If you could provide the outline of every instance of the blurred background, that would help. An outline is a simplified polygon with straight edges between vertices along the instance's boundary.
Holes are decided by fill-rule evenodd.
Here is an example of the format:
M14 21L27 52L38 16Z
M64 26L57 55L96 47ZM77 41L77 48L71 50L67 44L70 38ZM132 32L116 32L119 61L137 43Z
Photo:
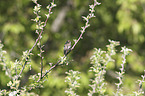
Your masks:
M145 0L97 0L102 4L95 8L95 13L96 17L91 19L90 22L91 26L87 29L83 37L72 52L68 56L70 62L68 66L60 66L53 70L49 75L48 81L44 82L44 88L35 90L39 95L44 96L63 96L66 94L64 92L67 86L64 81L65 76L65 72L71 69L81 71L81 86L77 91L80 96L87 96L90 81L88 80L92 77L88 71L90 66L90 58L93 53L93 48L101 48L106 51L106 45L109 45L108 39L119 41L121 45L120 47L117 47L118 52L120 52L120 48L122 46L126 46L134 51L127 57L127 63L125 66L126 71L123 88L124 88L124 93L131 93L135 90L138 90L138 84L135 82L142 77L139 77L144 74L145 64L145 6ZM52 11L53 13L47 23L47 25L44 30L42 42L45 46L44 49L45 51L43 55L44 57L44 70L50 68L49 63L55 64L62 55L63 57L63 47L66 41L71 40L74 44L73 39L77 39L80 34L80 28L84 25L85 21L82 20L82 16L88 16L89 4L93 4L93 0L55 0L56 6ZM31 0L0 0L0 39L4 45L4 48L7 52L7 60L15 61L15 59L20 59L23 51L28 50L32 47L35 41L38 36L35 32L35 23L30 19L34 19L36 17L33 13L33 9L35 5ZM108 65L107 70L105 77L108 86L107 93L111 95L114 91L116 87L114 82L119 82L111 75L116 73L114 71L118 71L121 63L121 54L117 54L119 55L112 57L117 61ZM30 74L34 74L40 72L40 58L36 55L40 52L36 46L33 51L32 61L31 63L32 67L32 71L26 70L22 79L25 79L21 82L21 86L29 84L27 78ZM38 3L42 5L41 12L41 19L43 22L46 18L45 14L49 12L46 7L50 2L52 0L39 0ZM8 88L6 85L9 80L8 77L4 76L5 73L0 69L0 89ZM144 90L145 88L144 84L143 86Z

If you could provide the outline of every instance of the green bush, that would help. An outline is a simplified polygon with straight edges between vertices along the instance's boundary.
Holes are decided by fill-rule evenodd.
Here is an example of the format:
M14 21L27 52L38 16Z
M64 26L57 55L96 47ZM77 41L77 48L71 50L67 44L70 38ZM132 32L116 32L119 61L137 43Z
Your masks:
M80 33L78 39L74 39L72 43L73 44L70 48L70 45L65 45L65 54L56 59L51 61L58 61L55 63L49 63L44 60L44 52L45 54L44 47L43 41L44 42L46 38L41 34L44 34L46 26L48 21L52 15L52 11L54 7L56 7L54 0L46 7L48 13L45 13L46 19L43 21L41 13L42 5L39 4L37 0L32 0L35 5L33 11L36 16L32 21L36 23L32 26L36 25L34 29L36 29L35 32L38 35L34 43L33 41L32 47L28 50L24 51L22 56L15 60L14 62L11 58L7 53L7 52L3 50L3 45L0 41L0 64L2 69L1 73L1 85L6 86L0 89L0 95L7 95L11 96L28 95L40 95L59 96L63 95L74 96L80 96L76 94L82 95L82 93L85 92L83 95L96 96L113 95L118 96L129 95L137 96L144 95L144 90L143 92L142 86L144 81L145 75L141 75L142 79L137 81L140 83L138 89L131 91L125 93L124 85L125 71L126 71L125 67L127 63L127 55L129 55L132 50L125 47L116 47L120 45L120 42L109 40L110 44L106 46L107 50L106 51L101 49L95 48L93 54L90 58L90 64L87 71L85 76L82 72L70 70L64 70L64 67L71 66L71 62L72 58L69 58L69 54L75 50L74 48L79 45L80 40L83 39L85 33L87 28L91 26L90 22L95 15L95 7L101 4L95 0L92 4L89 5L89 12L87 16L82 16L85 23L81 28ZM19 34L19 32L23 32L25 31L24 27L20 24L12 25L8 24L4 28L5 33L9 31L9 30L14 31L15 34ZM55 77L55 74L51 75L51 71L58 67L59 66L62 68L59 68L61 72L68 71L66 73L66 77L62 76L62 79ZM107 79L105 78L107 73L112 74L108 76L116 77L113 83L117 87L113 88L109 88ZM110 67L111 69L116 62L122 66L115 71L107 72ZM38 62L40 63L40 68L36 67L33 59L34 57L39 58ZM119 25L119 32L123 32L124 29L123 26ZM46 87L55 88L54 90L46 91L45 90ZM141 30L137 22L137 25L132 25L137 27L137 31ZM31 74L32 69L36 69L36 71ZM60 35L56 33L56 38ZM120 14L121 10L118 14L119 19ZM120 52L116 51L121 48ZM117 4L120 4L119 0ZM19 29L15 28L19 26ZM56 53L53 50L52 53ZM62 82L66 82L63 85ZM2 85L6 83L8 85ZM134 32L136 29L133 29ZM140 40L143 42L143 39ZM37 49L34 48L37 47ZM129 9L132 10L134 9ZM110 22L112 21L107 21Z

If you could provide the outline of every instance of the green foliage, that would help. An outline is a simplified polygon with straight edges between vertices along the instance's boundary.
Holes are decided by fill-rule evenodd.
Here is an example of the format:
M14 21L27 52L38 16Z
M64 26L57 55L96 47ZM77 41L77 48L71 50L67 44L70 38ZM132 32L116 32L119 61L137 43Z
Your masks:
M91 90L89 90L88 96L93 96L95 95L100 96L109 95L106 93L109 93L107 89L107 82L105 80L106 67L109 62L113 62L116 60L112 59L113 54L114 55L120 54L115 52L117 51L115 47L119 45L119 42L109 40L110 44L110 45L105 46L107 47L107 51L104 51L100 49L95 49L94 53L90 59L91 59L91 62L92 66L89 71L93 72L93 76L94 75L89 86L91 87ZM121 67L119 72L116 72L116 78L117 78L119 82L114 84L117 86L116 92L111 92L116 96L124 95L124 93L122 92L124 89L124 88L120 86L123 85L124 80L123 80L125 72L126 56L129 55L130 52L132 52L132 50L127 48L124 46L125 47L121 47L122 58L122 62ZM75 71L69 70L69 74L67 71L66 83L67 82L69 86L69 89L64 92L68 93L68 96L78 96L75 92L76 88L79 87L80 83L77 82L78 79L80 79L80 77L78 77L78 71ZM132 93L127 93L125 94L130 95L134 94L135 96L139 96L144 94L144 91L142 89L142 84L144 81L144 77L145 75L141 75L141 76L143 79L142 80L138 80L139 82L139 88L138 92L136 91L135 91Z
M144 24L145 20L144 8L145 0L115 0L107 1L109 0L100 1L102 5L95 7L97 5L101 5L95 0L87 0L57 0L50 2L47 0L39 1L41 0L32 0L33 4L30 0L12 0L10 1L0 0L0 37L2 44L0 42L0 68L2 69L0 72L0 95L28 95L59 96L63 96L65 93L67 83L63 82L65 77L64 73L72 69L77 71L69 71L66 78L68 84L67 95L71 95L71 93L78 94L81 96L85 96L89 91L89 95L108 95L112 96L113 93L117 95L143 95L144 85L143 86L144 79L143 70L145 69L144 64L144 58L145 54L144 50L145 44ZM67 56L63 56L63 50L64 42L69 39L74 44ZM120 41L121 46L127 46L133 50L133 51L130 55L128 54L131 50L125 47L117 47L119 42L109 40L110 44L105 47L108 39ZM139 89L135 86L138 86L135 82L140 75L143 80L139 80ZM97 46L102 48L96 48L94 53L92 56L92 49ZM75 80L76 87L71 86ZM78 77L78 70L81 72ZM81 21L81 16L85 20ZM89 59L91 56L91 66ZM79 83L77 83L78 78L79 78ZM88 81L91 77L91 82ZM118 52L119 49L123 51ZM69 78L74 81L71 82ZM36 24L32 23L33 20ZM89 69L92 72L88 72ZM78 39L74 38L78 37ZM107 46L107 50L105 50Z
M141 75L142 79L143 80L138 80L139 84L139 90L134 92L134 95L137 96L144 95L144 91L142 90L142 86L143 82L145 82L144 80L145 76L145 75Z
M112 61L112 62L114 61L111 56L116 54L116 52L115 47L119 45L119 42L117 42L109 40L110 44L111 45L107 45L107 51L104 51L100 49L95 49L94 55L91 57L91 64L93 64L93 66L92 66L90 71L94 72L94 74L95 78L92 80L90 81L92 81L92 85L90 85L92 89L88 94L90 96L91 96L95 93L100 96L100 95L104 95L104 94L106 91L106 86L105 88L106 84L105 81L104 76L106 72L106 67L108 63Z
M80 75L80 72L71 70L68 71L70 72L66 72L67 76L66 77L65 82L68 83L69 89L66 89L65 92L65 94L66 92L68 96L80 96L78 95L77 95L75 91L78 86L79 88L80 83L78 83L78 81L80 78L79 73Z
M123 76L125 73L125 68L126 60L126 56L129 55L130 52L132 52L132 50L127 48L125 46L121 48L123 49L119 52L122 52L123 53L122 56L122 62L120 70L120 72L117 72L117 76L118 74L117 78L119 81L119 83L116 83L117 89L117 91L115 95L117 96L120 95L124 95L122 93L120 94L121 87L120 89L120 87L123 83L122 78L123 80Z
M128 41L132 43L133 42L137 43L135 42L143 43L144 41L144 34L142 32L143 28L142 23L144 23L139 21L141 20L137 19L142 15L142 11L143 11L141 7L139 7L143 5L142 4L145 2L143 1L139 1L140 2L138 3L143 3L140 5L141 4L137 4L138 1L136 0L128 0L124 1L120 0L117 0L117 4L119 4L121 6L119 11L117 13L117 17L119 21L118 31L121 33L126 32L125 35L126 33L128 37L131 37L127 39L129 40ZM131 33L132 33L132 35L128 34ZM138 14L138 16L135 15Z

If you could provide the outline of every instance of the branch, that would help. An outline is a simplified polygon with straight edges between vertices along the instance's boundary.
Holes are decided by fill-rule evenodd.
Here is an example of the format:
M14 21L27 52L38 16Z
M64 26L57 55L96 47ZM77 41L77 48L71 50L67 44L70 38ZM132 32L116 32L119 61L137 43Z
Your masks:
M26 61L25 61L23 66L19 74L17 80L19 78L23 71L28 61L30 54L36 45L39 39L39 37L40 39L44 30L44 26L45 27L47 22L49 18L52 13L52 11L51 13L52 8L56 6L54 3L54 0L53 0L51 4L51 7L49 4L47 8L49 9L48 14L46 14L47 17L45 21L43 27L42 25L41 31L34 44L31 49L30 49L26 58ZM34 12L34 14L36 14L38 18L38 16L37 11L36 13ZM36 5L41 6L36 2L33 3L38 4ZM38 30L36 30L36 33L38 33ZM39 22L37 20L34 21ZM41 68L42 68L42 67L41 66Z
M99 3L95 0L94 0L94 4L93 5L89 5L90 7L89 11L90 11L89 15L86 17L82 16L82 19L83 17L85 21L86 20L85 26L81 27L82 28L81 33L77 40L76 39L75 43L71 48L63 57L63 59L72 51L80 40L81 39L83 38L83 34L85 33L86 28L88 28L90 26L89 21L92 17L96 17L94 15L95 10L94 9L96 5L100 5L102 3ZM39 82L42 78L43 80L43 77L47 75L51 70L55 68L60 64L61 60L60 60L48 70L46 71L44 75L43 74L41 78L38 78L40 79L36 82Z

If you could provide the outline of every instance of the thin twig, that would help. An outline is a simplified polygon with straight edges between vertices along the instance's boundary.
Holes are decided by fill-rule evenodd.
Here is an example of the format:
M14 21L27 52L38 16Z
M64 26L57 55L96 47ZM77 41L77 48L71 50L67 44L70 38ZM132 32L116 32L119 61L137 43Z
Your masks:
M43 61L42 52L41 39L42 38L39 38L39 42L40 46L39 44L40 52L40 59L41 57L40 66L41 64L40 72L41 76L40 74L40 79L42 77L43 65Z
M43 74L41 78L38 78L40 79L36 82L39 82L42 78L43 80L43 76L44 78L52 69L56 68L56 66L62 61L60 60L48 70L46 71L44 75Z
M27 64L28 60L28 58L30 55L30 54L36 45L44 30L44 26L45 27L47 22L49 18L49 16L48 16L45 21L44 24L44 25L41 31L34 44L30 50L29 49L28 56L27 55L26 60L18 76L18 79L22 73L24 69L26 64ZM51 13L52 15L51 11L53 7L50 7L48 14L50 15ZM54 0L53 1L54 3ZM37 31L37 30L36 29L36 31Z

